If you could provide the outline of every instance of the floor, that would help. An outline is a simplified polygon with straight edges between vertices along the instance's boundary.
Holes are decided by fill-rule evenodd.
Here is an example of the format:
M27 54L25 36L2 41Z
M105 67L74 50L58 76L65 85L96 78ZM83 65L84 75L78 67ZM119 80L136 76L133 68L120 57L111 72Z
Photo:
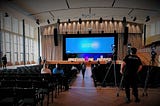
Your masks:
M70 88L69 91L62 92L57 98L55 98L53 103L49 103L51 104L48 106L107 106L105 105L110 106L160 106L160 88L150 88L147 90L148 94L148 96L142 96L143 90L142 88L139 88L139 96L141 100L140 103L135 103L134 100L134 96L131 96L131 103L127 104L125 102L125 94L124 90L122 90L118 91L117 87L94 87L94 84L92 80L90 67L87 67L87 68L84 80L81 73L78 74L77 77ZM117 95L117 94L119 94L118 98Z

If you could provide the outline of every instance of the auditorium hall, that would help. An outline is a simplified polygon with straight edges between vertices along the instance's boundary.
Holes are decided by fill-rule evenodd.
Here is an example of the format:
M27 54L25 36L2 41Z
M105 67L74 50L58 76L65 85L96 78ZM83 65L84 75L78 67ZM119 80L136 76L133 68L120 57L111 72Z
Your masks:
M0 106L83 106L154 106L160 106L159 96L160 98L160 8L158 0L141 0L137 1L133 0L1 0L0 3Z

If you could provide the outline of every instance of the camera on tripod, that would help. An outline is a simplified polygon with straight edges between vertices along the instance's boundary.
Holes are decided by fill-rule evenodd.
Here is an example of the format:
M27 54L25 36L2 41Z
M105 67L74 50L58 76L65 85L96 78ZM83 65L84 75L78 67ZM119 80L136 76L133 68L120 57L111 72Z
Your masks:
M111 59L116 60L116 47L113 43L111 46L112 46L112 52L113 50L112 54L113 56L112 55L113 58Z
M132 52L131 51L131 46L130 42L127 46L128 50L128 54L129 56Z
M151 47L151 60L154 61L155 61L155 58L157 54L155 51L156 47L157 46L153 45Z

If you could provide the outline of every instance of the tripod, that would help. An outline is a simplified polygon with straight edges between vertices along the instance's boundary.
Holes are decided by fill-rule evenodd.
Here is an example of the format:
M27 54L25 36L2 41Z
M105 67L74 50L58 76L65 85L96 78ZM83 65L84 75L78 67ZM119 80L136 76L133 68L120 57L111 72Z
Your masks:
M117 61L113 60L110 65L107 71L107 73L106 73L104 78L102 82L102 86L106 85L105 84L106 79L109 74L110 68L111 70L112 65L114 65L114 79L115 83L114 81L115 85L116 86L117 86L116 75L116 70L115 66L116 62Z
M117 87L117 83L116 70L116 60L115 47L113 47L113 60L112 60L110 65L107 71L107 73L106 73L104 78L102 82L102 86L106 85L105 84L106 79L113 64L114 76L114 83L115 85L113 86Z
M124 74L123 72L120 82L120 84L117 91L117 97L119 97L119 93L122 88L122 86L124 78Z
M147 89L147 84L149 79L149 75L153 67L152 67L154 63L154 60L152 58L149 64L146 77L145 82L145 84L143 90L142 96L148 96ZM152 66L151 67L151 65L152 65Z
M126 71L126 67L124 67L124 73L122 75L119 86L117 92L117 97L119 97L119 93L122 88L123 80L124 80L124 76ZM129 42L128 47L128 51L127 51L129 55L131 52L131 44Z

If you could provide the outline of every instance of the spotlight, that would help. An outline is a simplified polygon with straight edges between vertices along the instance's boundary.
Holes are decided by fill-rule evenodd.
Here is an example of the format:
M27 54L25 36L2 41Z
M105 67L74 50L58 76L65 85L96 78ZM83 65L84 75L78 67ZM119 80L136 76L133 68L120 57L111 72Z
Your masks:
M114 18L112 16L111 22L114 23Z
M5 17L9 17L8 13L6 11L5 13Z
M99 22L100 23L102 23L103 20L102 17L100 17Z
M49 18L47 21L48 24L50 24Z
M136 21L137 18L135 17L134 16L133 21Z
M83 23L82 22L81 18L79 18L79 24Z
M57 23L60 24L60 19L59 20L58 18Z
M148 16L147 15L145 22L146 22L150 21L150 17Z
M123 17L123 23L126 23L126 17Z
M36 19L36 23L39 25L40 24L39 19Z
M71 23L71 21L72 20L68 19L68 23Z

